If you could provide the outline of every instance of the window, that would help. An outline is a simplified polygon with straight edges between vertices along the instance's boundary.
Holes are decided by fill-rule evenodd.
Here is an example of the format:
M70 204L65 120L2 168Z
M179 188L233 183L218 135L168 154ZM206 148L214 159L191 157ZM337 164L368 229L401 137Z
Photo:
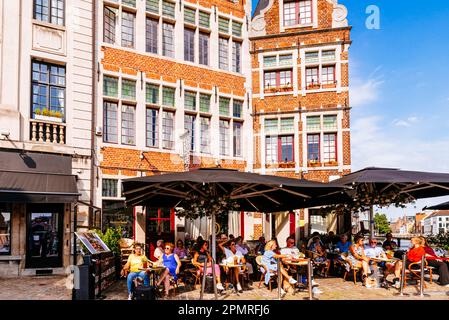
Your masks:
M268 133L278 133L278 119L276 118L274 119L265 119L264 123L265 127L265 132Z
M220 155L225 155L225 156L229 155L229 121L225 120L220 120L219 123L220 144L219 146L220 150Z
M206 33L200 33L199 36L199 63L205 65L209 65L209 35Z
M174 25L166 23L163 23L163 28L162 33L163 31L162 39L163 51L163 55L169 57L173 58L174 56Z
M292 70L278 70L280 71L275 71L265 72L264 77L264 86L266 89L274 87L291 87L292 85Z
M146 11L154 13L159 14L159 0L146 0Z
M66 70L64 66L35 61L32 61L32 114L34 119L36 115L44 115L59 118L64 120L65 116L65 97L66 75Z
M335 84L335 66L323 66L322 69L322 73L321 80L322 84Z
M321 129L320 116L308 116L306 119L306 125L307 131L314 131L319 130Z
M320 158L320 141L319 143L320 138L320 134L308 134L307 137L307 152L308 160L309 162L313 161L315 162L319 162Z
M210 14L205 12L200 11L199 14L199 26L201 27L208 28L209 30L210 26Z
M305 62L308 63L315 63L319 62L319 52L317 51L313 51L315 52L306 52L305 55Z
M324 50L326 51L322 51L322 61L332 61L336 59L336 51L334 50Z
M126 12L122 12L122 28L121 32L122 36L122 46L125 47L130 48L134 48L135 26L134 27L135 21L135 14Z
M284 71L280 71L279 74L279 86L287 86L287 87L291 86L292 82L292 72L291 70L288 70Z
M280 136L279 139L280 148L281 152L279 162L293 162L294 160L293 145L293 136Z
M294 162L293 141L293 136L289 135L290 136L266 136L265 140L266 146L266 162L271 163Z
M294 130L294 118L281 118L280 123L281 128L281 132L293 132Z
M241 71L241 43L237 42L232 42L233 47L232 56L232 71L240 73Z
M196 93L194 92L190 92L186 91L184 97L185 95L184 102L184 108L187 110L191 110L196 111Z
M103 79L103 94L104 96L113 97L118 97L118 78L111 77L107 76L104 76Z
M155 104L159 104L159 85L156 85L147 83L146 86L146 103Z
M154 109L147 108L146 111L146 146L149 147L158 147L158 110Z
M172 112L163 111L162 128L162 140L163 148L168 149L173 149L174 147L174 113Z
M229 116L230 112L230 99L228 98L220 97L219 102L219 114L222 116Z
M134 145L135 143L135 107L133 106L126 105L122 105L121 122L122 125L121 130L121 140L122 144Z
M116 19L117 19L116 14L116 9L115 9L105 6L104 9L103 33L103 41L107 43L113 44L115 43L115 39Z
M128 5L127 6L135 8L136 6L136 0L122 0L122 4L124 5Z
M312 23L312 0L298 0L294 1L284 2L284 26L292 26L300 24L308 24Z
M279 65L282 66L288 65L292 65L293 61L292 55L290 54L288 55L280 55L279 58Z
M200 137L201 143L201 153L210 153L210 119L206 117L200 117L201 133Z
M121 95L122 99L131 100L136 100L136 81L126 79L122 79L122 87L121 89L122 93Z
M222 38L220 36L219 41L219 68L223 70L227 70L229 69L228 64L228 39Z
M218 22L219 26L219 32L221 32L227 34L229 33L229 19L224 18L220 17Z
M186 114L184 117L184 129L189 132L190 147L190 151L195 151L195 130L196 120L196 116Z
M118 197L118 180L116 179L102 179L102 196L105 197Z
M184 7L184 22L192 24L196 24L196 18L195 20L196 10L194 9L192 9Z
M264 59L264 67L272 67L277 65L277 56L265 56Z
M237 118L241 118L242 116L242 110L243 102L238 100L234 100L233 103L233 117Z
M204 94L200 94L200 112L204 112L209 113L210 111L210 104L211 96L209 95Z
M163 87L162 98L162 104L165 106L171 107L175 107L175 89L173 88L167 87Z
M311 68L306 68L306 85L309 86L317 85L319 84L318 71L318 67L315 67Z
M236 22L237 21L232 21L232 35L238 37L242 37L242 23Z
M237 157L242 156L242 123L238 122L234 122L233 125L233 152L234 157Z
M174 3L167 1L163 1L162 6L162 13L163 15L171 18L175 18L175 3Z
M184 60L192 62L194 62L195 58L195 40L194 42L195 36L195 31L191 29L186 28L184 31Z
M335 115L324 115L323 118L323 126L324 130L336 130L337 128L337 116Z
M153 19L147 18L146 19L146 52L157 54L158 52L158 21Z
M0 232L1 236L0 240L0 255L11 255L11 215L12 211L11 209L11 205L3 203L0 203Z
M337 135L334 133L330 134L324 134L323 137L323 159L325 163L329 162L333 162L337 161L336 154L337 156L337 150L336 141Z
M266 88L275 87L277 86L276 81L276 72L265 72L264 77L264 87Z
M35 0L34 2L33 15L34 19L41 21L59 25L64 25L64 15L65 5L64 0Z
M276 163L278 160L278 148L277 144L278 138L277 136L268 136L265 138L266 150L266 162L269 163Z
M113 102L109 102L105 101L103 104L103 138L104 142L114 143L118 143L118 116L117 112L118 108L118 104Z

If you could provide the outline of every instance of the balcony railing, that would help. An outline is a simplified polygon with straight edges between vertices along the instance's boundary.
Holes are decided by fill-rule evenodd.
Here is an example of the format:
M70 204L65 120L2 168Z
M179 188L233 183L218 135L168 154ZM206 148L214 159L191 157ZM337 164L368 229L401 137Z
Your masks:
M66 123L60 123L31 119L30 122L30 137L31 141L36 142L41 142L59 144L66 144L65 130L66 131Z

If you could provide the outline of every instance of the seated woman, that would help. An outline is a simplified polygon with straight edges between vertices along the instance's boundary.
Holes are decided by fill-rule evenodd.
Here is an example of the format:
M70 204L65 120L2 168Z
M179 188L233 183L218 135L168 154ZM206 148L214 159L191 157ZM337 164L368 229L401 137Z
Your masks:
M263 265L267 268L267 272L265 274L265 284L268 285L270 278L272 273L276 274L278 272L277 263L277 259L283 259L289 257L286 255L278 254L274 251L278 248L275 240L271 240L266 243L264 250L264 253L261 261ZM289 283L294 285L298 282L290 276L281 264L280 266L281 270L280 271L282 276L283 276L287 279ZM281 290L282 295L286 294L285 290L282 287ZM283 283L283 281L280 282Z
M421 237L415 237L410 240L413 246L407 253L406 268L408 268L410 264L416 262L420 262L423 256L425 256L428 265L436 268L439 275L439 284L443 286L449 286L449 272L447 264L440 259L426 252L431 252L430 250L425 248L425 240ZM399 289L399 282L403 265L402 261L398 261L395 266L395 273L394 286Z
M358 234L354 239L354 244L351 245L349 249L348 255L345 260L350 263L351 263L352 267L358 268L362 268L362 281L365 286L366 281L369 271L369 263L370 259L365 255L364 248L364 237Z
M316 264L320 264L322 266L320 271L326 278L330 267L330 261L326 256L326 252L324 248L322 247L320 239L317 235L316 237L313 238L313 241L310 246L309 249L313 254L313 260Z
M246 261L242 253L236 249L236 240L229 240L227 241L218 243L219 248L223 252L225 256L225 260L226 264L233 264L237 263L246 265ZM230 270L235 278L236 287L237 291L241 292L243 291L240 283L239 282L240 267L238 266L236 267L225 267Z
M185 258L187 257L189 253L187 249L184 246L184 244L182 240L180 238L177 242L176 248L174 249L174 253L181 259Z
M165 293L167 295L169 294L170 284L170 276L172 276L175 281L177 280L181 265L178 255L173 252L174 246L172 243L165 243L165 252L159 259L158 263L166 267L166 268L161 275L156 285L159 286L163 280L164 281Z
M151 263L147 257L142 253L142 249L141 245L136 243L133 247L134 247L134 253L129 255L127 262L121 271L121 275L124 277L129 270L129 274L127 276L128 300L132 300L132 290L133 280L138 277L143 278L144 282L144 286L149 286L149 277L146 271L142 269L147 268L147 263Z
M160 239L161 240L157 240L156 246L156 250L155 248L153 255L157 262L164 253L164 240Z
M206 268L206 275L212 274L212 258L208 251L208 242L201 239L198 243L197 249L192 260L192 264L199 268L201 273L205 272L204 271L204 262L207 261ZM220 269L218 264L213 264L216 276L217 286L216 286L218 290L225 290L221 282L220 273Z

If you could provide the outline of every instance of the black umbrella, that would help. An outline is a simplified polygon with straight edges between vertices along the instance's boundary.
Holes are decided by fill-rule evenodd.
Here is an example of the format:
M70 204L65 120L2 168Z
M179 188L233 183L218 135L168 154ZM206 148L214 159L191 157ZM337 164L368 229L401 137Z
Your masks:
M449 201L447 202L446 202L436 205L428 207L427 206L422 209L425 210L449 210Z
M357 205L362 206L369 207L370 211L370 234L373 235L374 226L373 217L373 205L404 204L419 199L449 195L449 173L441 173L410 171L387 168L380 168L370 167L347 175L332 182L343 185L351 186L353 190L347 190L343 196L341 192L316 197L307 202L311 206L319 206L337 204L353 204L357 201Z
M243 172L235 170L216 168L200 169L186 172L174 173L127 179L123 181L123 192L128 206L145 205L156 207L191 207L192 199L197 196L202 200L213 198L221 199L226 198L227 201L235 204L239 210L265 212L279 212L307 207L307 201L318 196L341 191L346 187L339 185L327 184L297 179ZM215 251L215 228L212 227L212 255L215 261L216 256ZM210 214L213 226L215 226L215 216L218 212L211 210ZM194 208L201 212L201 206Z

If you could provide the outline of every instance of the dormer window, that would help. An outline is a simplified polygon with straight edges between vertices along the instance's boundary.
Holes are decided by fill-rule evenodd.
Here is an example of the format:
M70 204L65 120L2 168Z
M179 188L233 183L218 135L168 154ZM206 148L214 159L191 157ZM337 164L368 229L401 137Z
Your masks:
M306 25L312 23L312 0L295 0L291 1L284 1L284 26L286 27L298 25Z

